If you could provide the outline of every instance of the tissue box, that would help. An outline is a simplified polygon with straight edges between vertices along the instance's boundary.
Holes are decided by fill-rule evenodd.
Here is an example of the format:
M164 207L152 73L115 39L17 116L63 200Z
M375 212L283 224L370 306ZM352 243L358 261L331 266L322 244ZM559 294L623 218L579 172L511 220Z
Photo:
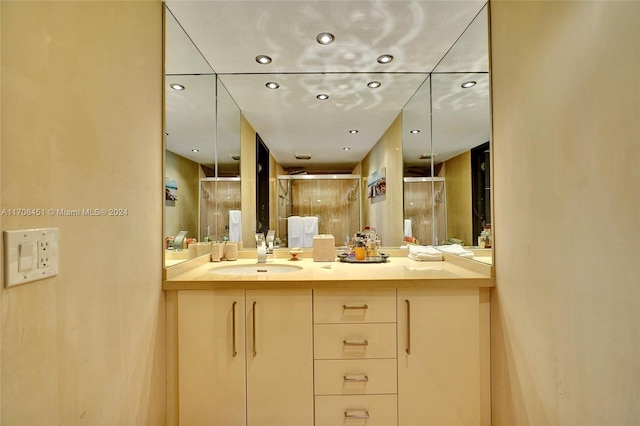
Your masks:
M322 262L324 261L331 262L335 261L336 257L335 246L335 239L333 235L329 234L321 234L313 236L313 248L312 254L314 262Z

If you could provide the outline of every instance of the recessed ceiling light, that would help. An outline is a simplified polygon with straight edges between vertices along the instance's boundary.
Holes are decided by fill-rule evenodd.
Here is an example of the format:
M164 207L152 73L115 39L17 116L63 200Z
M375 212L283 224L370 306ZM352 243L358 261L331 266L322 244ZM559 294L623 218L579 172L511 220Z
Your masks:
M463 88L469 88L475 86L477 83L474 81L469 81L464 83L460 86Z
M409 132L412 134L416 134L420 132L420 130L416 129L412 130Z
M352 149L349 147L344 147L342 148L344 151L348 151Z
M321 100L325 100L329 98L329 95L323 94L319 94L318 96L317 94L317 99Z
M240 155L238 154L232 154L234 155L230 155L230 159L231 158L236 161L239 161L240 159Z
M171 83L170 86L173 90L180 91L181 91L185 90L185 86L177 83Z
M272 62L272 60L269 56L263 55L259 55L255 57L256 62L257 62L261 64L268 64Z
M367 86L370 88L377 88L381 86L381 82L377 81L372 81L367 84Z
M327 45L331 43L335 40L335 36L333 34L326 32L324 32L317 35L316 39L318 43L323 45Z
M274 82L267 82L266 85L267 88L272 89L276 89L280 87L280 85L278 83Z
M353 130L349 130L349 133L353 134L357 134L359 131L356 129L351 129Z
M378 63L385 64L389 63L394 59L392 55L388 54L385 54L378 57L377 60Z
M199 149L191 149L192 152L197 153L199 152Z
M309 154L294 154L295 158L301 160L309 160L311 159L311 155Z

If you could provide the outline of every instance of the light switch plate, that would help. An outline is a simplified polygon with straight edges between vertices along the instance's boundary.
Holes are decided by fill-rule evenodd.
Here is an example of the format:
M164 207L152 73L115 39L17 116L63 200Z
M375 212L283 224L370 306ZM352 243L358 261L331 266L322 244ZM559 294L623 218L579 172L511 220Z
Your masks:
M39 229L17 230L4 231L5 279L5 288L33 281L52 277L58 275L58 228L40 228Z

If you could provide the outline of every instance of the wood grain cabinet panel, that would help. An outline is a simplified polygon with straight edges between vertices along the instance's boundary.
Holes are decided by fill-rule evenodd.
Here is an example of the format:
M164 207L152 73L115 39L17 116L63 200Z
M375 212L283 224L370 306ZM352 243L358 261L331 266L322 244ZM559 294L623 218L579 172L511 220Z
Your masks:
M314 323L364 323L391 322L396 323L396 289L370 290L365 291L361 290L317 289L314 292Z
M398 426L461 425L481 425L480 316L479 289L432 289L398 289Z
M245 425L245 367L244 334L245 330L244 315L245 298L243 290L184 290L178 292L179 398L179 421L181 425L239 426Z
M316 396L316 405L315 426L395 426L397 423L397 399L396 395L350 395L346 396Z

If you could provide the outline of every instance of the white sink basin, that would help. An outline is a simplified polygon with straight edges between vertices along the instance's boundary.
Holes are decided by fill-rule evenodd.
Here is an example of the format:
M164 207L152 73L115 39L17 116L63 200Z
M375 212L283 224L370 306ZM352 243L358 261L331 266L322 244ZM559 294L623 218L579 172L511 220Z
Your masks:
M242 265L220 266L211 268L209 271L217 274L236 275L268 275L289 273L299 271L303 269L302 266L278 264L251 264L249 265Z

